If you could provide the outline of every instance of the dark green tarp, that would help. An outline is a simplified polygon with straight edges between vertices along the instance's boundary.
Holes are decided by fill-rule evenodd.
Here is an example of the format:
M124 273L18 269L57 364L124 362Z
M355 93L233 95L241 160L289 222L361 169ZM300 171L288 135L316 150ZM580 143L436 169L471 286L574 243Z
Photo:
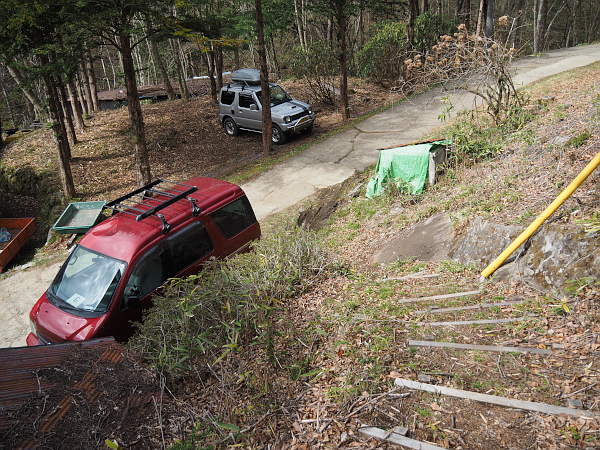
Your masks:
M430 152L437 150L439 147L448 145L448 141L442 140L431 142L380 150L379 159L375 171L375 176L368 182L366 196L370 198L381 194L386 187L392 185L402 192L407 192L413 194L417 194L422 192L428 172L429 156Z

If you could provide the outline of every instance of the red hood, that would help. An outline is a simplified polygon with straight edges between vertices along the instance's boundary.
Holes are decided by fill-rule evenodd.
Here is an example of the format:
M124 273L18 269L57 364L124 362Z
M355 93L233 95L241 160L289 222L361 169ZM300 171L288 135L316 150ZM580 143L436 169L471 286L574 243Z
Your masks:
M59 342L83 340L95 337L95 331L105 320L109 312L99 317L87 318L73 315L52 305L48 300L45 293L38 301L29 315L36 325L37 332L51 342Z

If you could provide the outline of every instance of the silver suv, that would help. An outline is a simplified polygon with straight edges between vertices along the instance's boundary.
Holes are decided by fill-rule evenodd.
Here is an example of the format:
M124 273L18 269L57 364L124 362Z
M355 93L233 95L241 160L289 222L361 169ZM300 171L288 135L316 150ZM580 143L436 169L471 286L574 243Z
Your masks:
M220 92L219 101L219 119L227 134L231 136L237 136L240 130L245 130L262 133L261 89L260 82L260 72L255 69L240 69L231 74L233 83L223 87ZM283 144L286 140L288 134L303 131L312 132L315 116L309 104L291 98L287 92L277 84L270 83L271 98L272 134L272 139L275 144Z

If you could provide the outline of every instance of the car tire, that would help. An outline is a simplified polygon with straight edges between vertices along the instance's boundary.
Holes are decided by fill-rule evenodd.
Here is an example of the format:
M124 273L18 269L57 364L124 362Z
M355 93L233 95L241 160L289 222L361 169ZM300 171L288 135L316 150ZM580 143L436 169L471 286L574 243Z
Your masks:
M272 142L276 145L280 145L285 143L286 141L286 135L277 124L273 124L272 131Z
M304 131L306 134L311 134L313 130L313 125L315 124L313 124L309 125L306 129L305 127Z
M225 119L223 124L226 134L230 136L237 136L239 133L239 129L237 125L233 119L229 117Z

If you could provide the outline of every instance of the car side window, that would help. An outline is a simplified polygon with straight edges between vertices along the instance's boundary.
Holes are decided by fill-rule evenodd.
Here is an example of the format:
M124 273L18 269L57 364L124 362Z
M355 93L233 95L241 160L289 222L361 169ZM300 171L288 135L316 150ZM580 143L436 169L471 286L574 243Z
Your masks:
M213 250L213 245L207 232L202 222L197 221L166 240L166 246L170 248L174 271L175 275L179 273L209 253Z
M211 218L218 228L228 240L249 227L256 222L256 218L249 201L245 195L237 200L225 206L210 214Z
M158 245L146 253L137 263L125 286L124 297L127 298L131 295L136 295L141 298L147 295L164 283L169 276L168 271L169 266L166 251L162 245ZM124 308L124 302L121 307Z
M255 105L256 103L251 95L245 94L240 94L239 97L239 106L245 108L249 108L252 106L250 105Z
M125 300L131 295L136 295L141 298L149 294L165 282L208 254L213 250L213 244L204 226L200 221L197 221L171 236L148 252L139 260L127 282L124 293ZM120 308L125 308L125 301Z
M235 96L235 92L226 91L222 91L221 94L221 103L226 105L230 105L234 102Z

